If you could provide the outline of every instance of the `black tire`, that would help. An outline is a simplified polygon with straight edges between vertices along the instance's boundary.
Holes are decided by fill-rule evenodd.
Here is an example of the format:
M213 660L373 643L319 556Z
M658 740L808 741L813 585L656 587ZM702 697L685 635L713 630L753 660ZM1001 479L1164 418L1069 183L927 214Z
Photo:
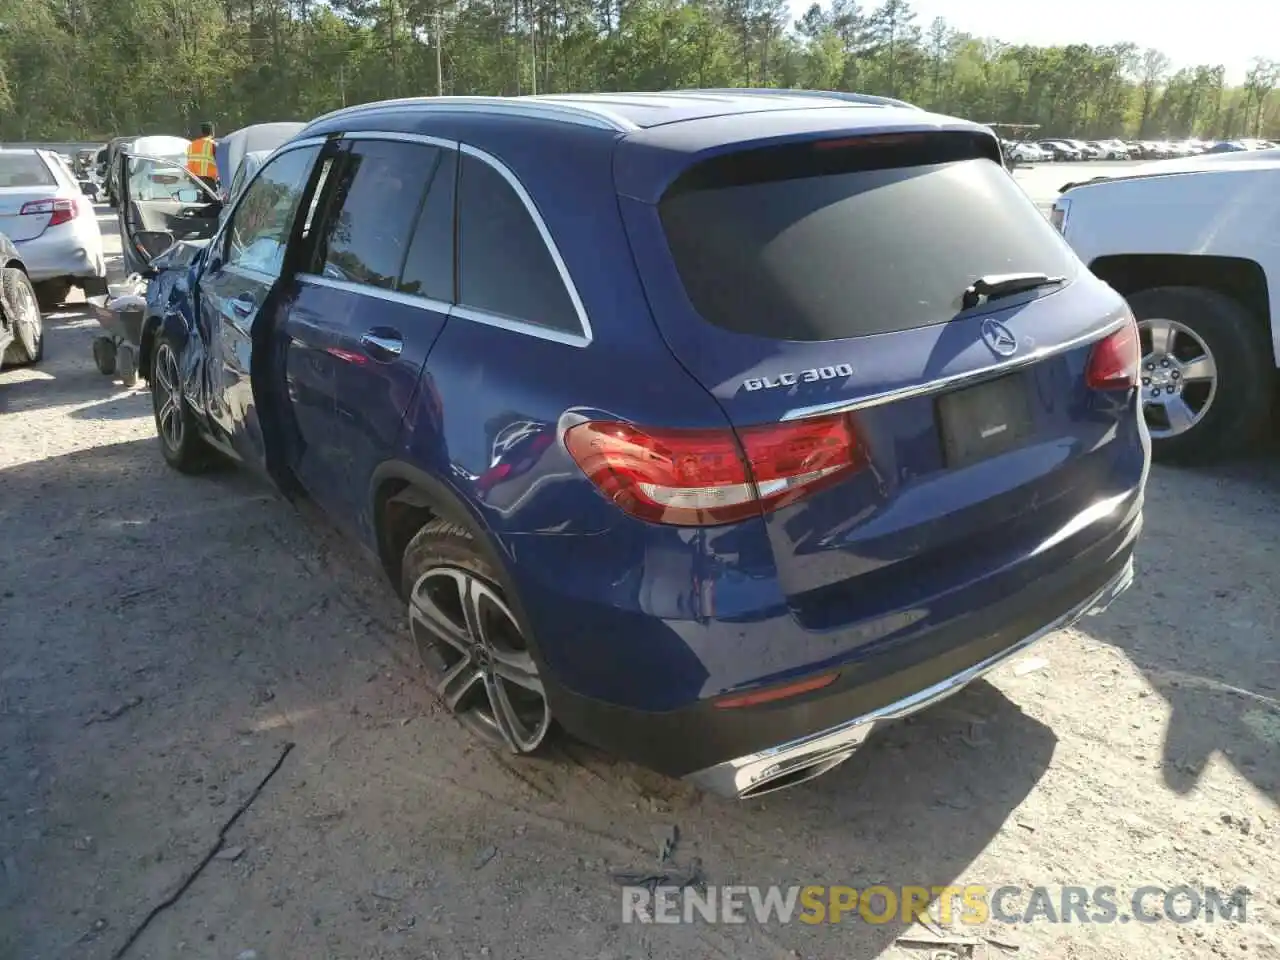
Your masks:
M13 332L13 340L5 350L2 359L2 366L11 366L32 364L40 361L44 353L44 339L43 320L36 292L26 274L17 268L9 267L0 272L0 305Z
M105 376L111 376L116 372L117 350L114 340L110 337L101 336L95 338L92 345L92 349L95 365L99 372Z
M170 337L161 337L157 342L151 364L151 389L153 401L153 412L161 451L166 463L182 473L197 474L208 469L213 459L212 451L199 432L199 426L182 390L178 363L179 349Z
M1212 353L1217 372L1216 389L1201 419L1183 433L1163 438L1152 437L1152 458L1169 464L1192 465L1211 463L1242 452L1262 435L1270 419L1272 390L1275 374L1272 349L1266 325L1236 300L1207 288L1170 286L1143 290L1127 298L1139 324L1156 319L1172 320L1192 331Z
M71 289L70 281L60 280L51 280L36 284L35 289L37 300L41 309L46 311L54 309L65 302Z
M506 597L501 577L466 528L446 520L432 520L415 534L404 551L401 569L401 592L409 608L411 634L423 667L445 706L469 729L494 748L518 755L535 754L545 747L555 727L542 685L540 660L527 641L525 628ZM478 621L487 625L484 638L477 641L469 625ZM463 594L471 596L474 616L465 616ZM454 626L442 630L431 627L442 617Z

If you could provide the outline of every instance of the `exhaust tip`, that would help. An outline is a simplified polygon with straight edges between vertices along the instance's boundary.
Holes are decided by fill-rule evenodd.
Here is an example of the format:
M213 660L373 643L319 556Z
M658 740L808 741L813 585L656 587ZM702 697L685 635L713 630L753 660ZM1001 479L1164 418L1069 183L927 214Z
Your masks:
M849 749L783 771L754 783L739 794L739 799L751 799L799 785L825 774L849 759L856 749Z

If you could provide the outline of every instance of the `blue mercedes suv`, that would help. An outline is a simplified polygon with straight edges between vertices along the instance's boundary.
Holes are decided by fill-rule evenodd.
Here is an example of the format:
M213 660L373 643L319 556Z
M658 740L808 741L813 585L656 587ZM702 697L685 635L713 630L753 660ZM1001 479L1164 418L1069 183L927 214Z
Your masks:
M313 121L271 155L205 238L186 238L160 258L142 350L163 457L184 472L226 456L259 471L289 496L310 498L374 556L401 594L424 671L449 710L484 738L519 755L539 749L555 724L593 744L728 797L754 796L812 778L846 760L878 723L914 712L948 695L1045 634L1101 609L1130 582L1150 449L1136 402L1138 333L1122 298L1089 273L1003 168L1000 142L986 127L850 93L720 91L403 100L350 107Z

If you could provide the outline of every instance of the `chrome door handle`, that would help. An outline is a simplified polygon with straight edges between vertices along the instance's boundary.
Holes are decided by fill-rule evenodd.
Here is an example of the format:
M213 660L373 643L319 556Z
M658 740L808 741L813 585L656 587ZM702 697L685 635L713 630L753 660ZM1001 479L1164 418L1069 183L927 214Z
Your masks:
M360 344L376 356L380 355L390 357L399 356L403 348L403 342L400 337L379 333L370 332L361 337Z

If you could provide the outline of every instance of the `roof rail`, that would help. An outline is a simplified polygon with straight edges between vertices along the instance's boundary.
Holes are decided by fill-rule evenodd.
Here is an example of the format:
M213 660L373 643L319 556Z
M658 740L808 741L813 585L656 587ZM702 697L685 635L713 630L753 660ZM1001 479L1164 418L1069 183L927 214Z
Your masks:
M493 96L445 96L441 97L418 97L379 101L343 108L317 118L307 125L307 130L321 123L344 117L354 118L389 107L407 107L422 113L455 113L500 114L573 123L618 132L628 132L638 129L637 125L601 105L592 105L589 100L567 102L547 100L534 96L509 97Z
M704 88L672 91L674 93L733 95L748 95L800 97L841 100L846 102L872 106L889 106L907 109L919 110L923 109L908 102L892 98L846 91L835 91L795 88Z

